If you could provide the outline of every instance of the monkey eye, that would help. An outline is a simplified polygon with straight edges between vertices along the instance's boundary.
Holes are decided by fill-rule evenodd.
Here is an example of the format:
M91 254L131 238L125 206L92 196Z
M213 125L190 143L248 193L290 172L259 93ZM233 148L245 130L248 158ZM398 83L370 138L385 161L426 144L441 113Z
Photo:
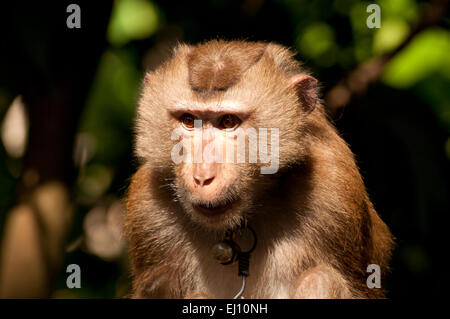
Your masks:
M240 120L235 115L229 114L225 114L227 115L222 116L219 123L220 128L225 129L231 129L235 128L240 124Z
M181 116L180 120L185 128L190 129L194 128L194 123L195 117L192 115L188 113L186 113Z

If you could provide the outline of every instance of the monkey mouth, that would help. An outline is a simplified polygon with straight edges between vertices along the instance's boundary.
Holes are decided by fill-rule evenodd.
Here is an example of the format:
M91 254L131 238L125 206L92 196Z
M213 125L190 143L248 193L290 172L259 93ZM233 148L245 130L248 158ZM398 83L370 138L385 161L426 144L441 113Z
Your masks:
M231 209L236 200L229 200L225 202L207 202L193 203L193 206L195 210L206 216L214 216L221 215L228 211L230 209Z

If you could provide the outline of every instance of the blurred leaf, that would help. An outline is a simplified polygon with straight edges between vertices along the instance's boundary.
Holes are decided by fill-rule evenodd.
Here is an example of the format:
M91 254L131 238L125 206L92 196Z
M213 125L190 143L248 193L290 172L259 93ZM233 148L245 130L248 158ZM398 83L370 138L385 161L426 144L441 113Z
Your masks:
M422 32L412 41L410 45L401 52L389 63L383 76L383 81L390 86L398 88L406 88L410 87L435 71L440 72L450 78L450 60L448 57L450 50L450 33L445 30L436 28Z
M322 66L332 66L335 62L335 54L336 50L334 50L336 46L334 33L332 28L328 24L322 23L314 23L305 28L303 32L297 40L297 45L305 56L312 58L316 63Z
M404 20L397 18L388 18L382 21L382 27L377 30L374 37L373 46L373 51L375 55L379 55L393 50L408 36L409 32L409 26Z
M159 16L157 8L153 3L145 0L116 0L114 4L112 15L108 29L108 39L110 43L116 46L120 46L132 40L144 39L152 35L157 30L159 23Z
M403 19L413 24L417 20L419 13L418 7L416 1L412 0L394 0L396 1L388 0L381 0L377 1L381 8L382 27L383 29L384 25L385 19L394 18L399 19Z

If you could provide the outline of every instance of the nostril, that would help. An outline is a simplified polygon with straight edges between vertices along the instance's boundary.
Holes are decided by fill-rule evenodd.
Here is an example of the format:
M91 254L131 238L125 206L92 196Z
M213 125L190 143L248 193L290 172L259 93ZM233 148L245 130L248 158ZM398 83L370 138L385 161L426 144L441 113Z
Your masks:
M212 183L212 182L214 178L214 177L204 179L206 178L204 178L194 177L194 180L196 184L202 186L206 186Z
M210 177L212 178L205 179L203 183L203 187L204 186L211 184L214 178L215 177Z

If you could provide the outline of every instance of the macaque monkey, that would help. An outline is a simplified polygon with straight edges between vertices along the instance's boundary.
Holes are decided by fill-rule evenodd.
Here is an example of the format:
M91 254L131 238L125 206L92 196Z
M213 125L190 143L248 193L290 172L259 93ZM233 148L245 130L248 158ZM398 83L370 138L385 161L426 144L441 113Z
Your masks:
M387 272L393 245L391 233L377 214L367 194L352 152L328 120L318 96L318 82L293 58L294 53L282 46L272 43L214 40L194 46L181 44L175 49L172 57L156 70L145 75L135 124L136 142L136 155L140 161L140 167L133 177L128 191L125 229L132 261L133 298L232 298L241 288L245 277L244 298L384 298L384 288L369 288L367 267L371 264L379 265L383 279ZM235 236L234 242L243 250L255 243L249 258L248 276L238 276L238 262L220 263L214 257L214 247L224 239L227 233Z

